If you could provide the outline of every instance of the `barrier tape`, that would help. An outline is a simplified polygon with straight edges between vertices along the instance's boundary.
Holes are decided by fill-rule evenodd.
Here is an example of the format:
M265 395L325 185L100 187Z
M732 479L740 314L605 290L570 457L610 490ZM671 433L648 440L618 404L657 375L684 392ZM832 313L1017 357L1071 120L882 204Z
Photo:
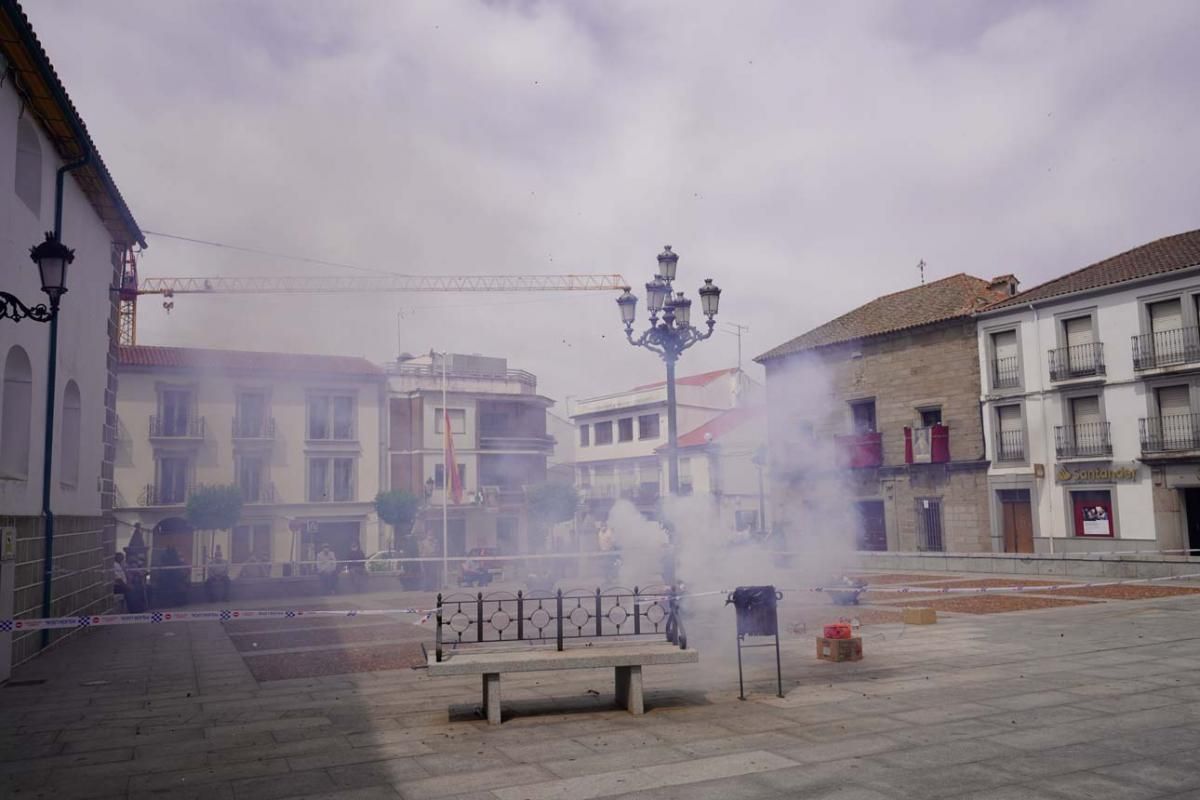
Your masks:
M413 624L420 625L427 621L436 609L404 608L399 609L341 610L315 609L288 609L278 610L248 609L228 609L197 611L158 611L139 613L96 615L82 615L54 618L26 619L0 619L0 632L15 632L29 630L100 627L116 625L145 624L162 624L178 622L210 621L223 622L247 619L294 619L310 617L332 617L349 618L403 614L422 614L421 618Z
M1182 575L1098 582L1077 582L1043 585L1020 585L993 587L925 587L918 586L902 587L889 586L872 587L869 583L865 586L854 586L848 585L785 590L783 591L806 591L832 593L861 592L886 593L969 594L1020 592L1036 593L1068 588L1093 588L1163 581L1175 581L1193 579L1200 579L1200 572Z

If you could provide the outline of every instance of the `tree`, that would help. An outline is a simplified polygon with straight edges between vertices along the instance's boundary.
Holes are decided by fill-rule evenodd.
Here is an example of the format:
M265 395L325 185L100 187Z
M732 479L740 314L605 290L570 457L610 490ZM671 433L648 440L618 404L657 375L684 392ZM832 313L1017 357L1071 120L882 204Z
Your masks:
M189 496L185 511L185 517L193 529L213 531L230 529L236 525L241 515L243 499L240 489L235 485L201 485Z
M418 514L420 506L420 498L413 494L402 490L392 490L378 493L374 502L376 510L381 520L393 527L397 546L400 537L407 537L411 535L412 528Z
M574 486L566 483L548 482L528 487L526 491L526 501L530 515L544 524L551 525L573 519L579 504L579 496Z

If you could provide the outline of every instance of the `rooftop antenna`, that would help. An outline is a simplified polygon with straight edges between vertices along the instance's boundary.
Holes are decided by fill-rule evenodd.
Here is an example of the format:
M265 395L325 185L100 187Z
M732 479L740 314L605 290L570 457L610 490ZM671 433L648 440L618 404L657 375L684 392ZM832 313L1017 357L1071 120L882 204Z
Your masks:
M730 322L723 322L732 329L726 329L724 332L732 334L736 336L738 341L738 354L737 367L739 374L742 370L742 334L749 331L749 326Z
M920 281L921 285L925 285L925 271L926 263L922 258L918 263L917 267L920 272Z

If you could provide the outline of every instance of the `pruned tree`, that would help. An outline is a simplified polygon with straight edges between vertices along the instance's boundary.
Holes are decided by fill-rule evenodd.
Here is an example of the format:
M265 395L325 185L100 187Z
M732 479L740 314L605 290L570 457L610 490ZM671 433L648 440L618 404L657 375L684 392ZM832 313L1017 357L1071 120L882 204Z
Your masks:
M374 502L375 508L381 520L393 527L394 532L393 547L400 550L399 543L402 538L407 542L412 533L413 526L417 518L421 503L420 498L409 492L401 490L393 490L378 493Z
M206 530L212 532L232 529L240 519L243 503L242 491L235 485L200 485L189 495L185 510L185 518L194 530ZM210 556L214 548L210 539Z

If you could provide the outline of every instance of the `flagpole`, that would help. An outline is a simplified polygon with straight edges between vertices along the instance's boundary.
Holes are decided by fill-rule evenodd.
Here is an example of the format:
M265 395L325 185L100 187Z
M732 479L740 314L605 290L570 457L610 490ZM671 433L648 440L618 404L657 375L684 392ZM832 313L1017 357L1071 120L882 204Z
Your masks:
M443 561L443 587L449 587L448 552L448 499L451 483L449 471L450 467L448 460L448 444L450 440L450 422L447 403L447 354L442 352L442 404L443 440L443 531L442 541Z

